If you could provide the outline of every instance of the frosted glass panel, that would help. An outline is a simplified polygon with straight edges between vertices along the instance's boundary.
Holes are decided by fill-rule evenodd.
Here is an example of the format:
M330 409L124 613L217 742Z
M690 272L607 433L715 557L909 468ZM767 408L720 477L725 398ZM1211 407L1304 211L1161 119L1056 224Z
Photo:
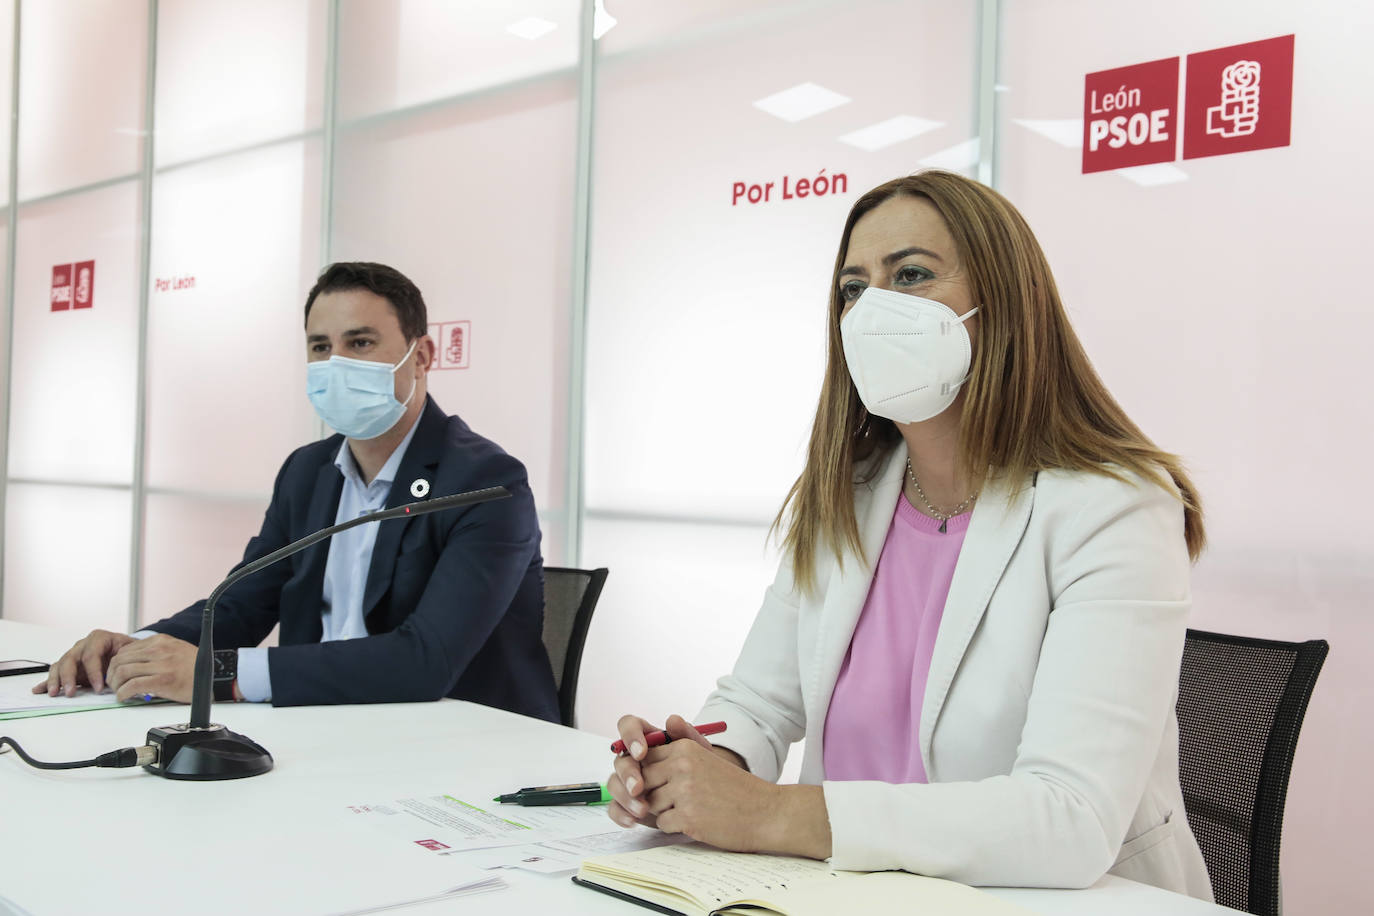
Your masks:
M440 344L438 364L430 376L430 391L444 410L457 414L526 464L539 509L556 510L563 506L565 423L575 115L573 81L562 80L484 100L341 134L336 153L333 250L335 259L381 261L395 266L418 284L428 305L432 333Z
M1368 910L1368 884L1352 858L1330 853L1366 843L1357 825L1374 813L1366 775L1374 764L1374 738L1351 728L1371 700L1369 596L1374 593L1374 497L1365 486L1317 485L1319 508L1297 494L1316 482L1315 467L1374 452L1365 367L1374 324L1364 272L1374 175L1339 150L1365 150L1374 142L1374 123L1349 113L1362 106L1369 67L1365 36L1374 26L1374 10L1368 4L1307 6L1276 2L1157 3L1146 7L1019 0L1002 4L1001 188L1024 212L1043 243L1086 349L1109 386L1147 433L1190 464L1206 510L1211 545L1194 572L1194 627L1289 639L1328 638L1333 647L1307 714L1289 791L1283 857L1285 909L1294 913ZM1210 92L1220 105L1220 82L1200 83L1188 55L1293 34L1291 145L1165 162L1135 170L1082 173L1086 75L1173 57L1184 58L1178 97ZM1260 126L1284 115L1273 104L1286 90L1287 74L1264 63L1259 101ZM1191 120L1183 126L1182 149L1217 134ZM1128 73L1116 80L1129 94L1138 81Z
M3 311L0 311L0 398L5 397L7 380L6 365L8 358L7 344L9 331L8 322L3 319ZM0 206L0 251L8 251L8 209ZM6 289L8 262L8 258L0 258L0 290ZM0 447L8 455L8 429L0 429Z
M248 540L260 530L268 500L217 499L177 494L149 493L146 502L141 623L146 624L170 615L205 597L241 559Z
M583 677L579 683L578 726L585 730L613 736L618 716L632 712L659 722L672 712L692 716L720 677L730 671L776 570L777 555L766 539L765 527L664 523L591 517L584 523L583 566L609 568L609 576L593 620L583 660L583 672L615 672L615 677Z
M693 0L689 3L664 3L659 0L610 0L609 11L615 20L614 26L607 30L598 42L598 51L602 56L631 52L651 52L664 45L709 41L716 35L743 27L765 30L774 22L787 22L795 19L800 5L794 0ZM849 0L810 0L804 12L813 13L826 7L843 7L849 5Z
M326 0L238 0L232 3L206 3L201 0L161 0L158 10L155 159L160 166L318 127L322 120Z
M92 192L20 207L18 226L9 466L11 477L129 484L132 475L137 323L137 284L138 184L129 182Z
M574 66L578 55L580 3L576 0L466 0L460 4L444 0L395 0L388 2L345 0L339 7L339 101L341 118L349 119L499 85Z
M46 0L24 4L22 18L19 129L19 196L21 200L137 172L140 162L147 46L147 3L130 0Z
M14 7L14 0L0 0L0 110L8 112L12 90L12 70ZM0 207L9 203L9 190L8 177L10 161L11 121L7 115L0 118L0 175L5 176L0 181Z
M317 437L314 415L304 393L303 303L318 266L321 182L318 141L280 145L159 174L155 180L149 327L147 472L150 486L267 495L282 461L296 447Z
M977 159L972 112L975 35L974 4L867 2L793 8L785 15L773 4L739 4L719 13L710 30L702 22L648 54L612 53L621 25L607 35L598 67L587 367L586 503L590 508L768 522L797 473L820 386L829 280L844 216L863 190L929 162L965 169ZM659 5L642 3L612 8L632 36L637 17L657 17ZM912 53L912 35L920 35L920 53Z
M4 619L82 630L102 628L124 632L126 628L130 545L131 505L129 492L114 489L9 483L5 511Z

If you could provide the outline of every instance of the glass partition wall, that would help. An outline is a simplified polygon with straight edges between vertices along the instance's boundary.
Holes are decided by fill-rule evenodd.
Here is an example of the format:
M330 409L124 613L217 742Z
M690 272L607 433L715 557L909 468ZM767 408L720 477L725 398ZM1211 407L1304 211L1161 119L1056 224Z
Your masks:
M320 267L335 259L379 260L414 278L427 298L433 337L446 339L429 385L435 400L525 461L542 515L547 560L566 563L567 401L580 8L576 0L381 3L344 0L255 0L227 5L195 0L34 0L0 5L0 51L18 63L17 134L0 138L4 157L17 153L16 212L5 225L13 290L7 297L6 387L3 616L12 620L128 630L201 598L232 566L261 522L276 472L292 449L325 433L304 396L302 302ZM89 303L57 298L77 295L85 282L93 293ZM7 90L15 67L1 68Z
M1371 320L1355 266L1374 179L1345 161L1372 127L1356 117L1370 65L1359 43L1374 15L1361 4L1222 1L1126 7L1076 0L469 0L0 0L0 149L3 442L3 616L10 620L127 630L201 598L236 560L260 522L277 468L292 448L325 434L303 395L302 300L321 265L346 258L391 262L424 290L439 354L430 379L435 399L526 463L541 516L546 563L611 568L586 651L581 686L581 725L607 733L620 713L689 715L732 661L778 559L767 530L798 471L819 389L830 269L847 208L873 184L925 167L946 167L994 184L1022 209L1044 245L1077 329L1105 382L1150 436L1188 461L1206 503L1212 545L1194 572L1195 627L1333 643L1294 768L1285 836L1285 892L1293 910L1359 909L1355 834L1332 845L1331 831L1374 805L1362 782L1374 742L1345 727L1374 697L1358 658L1374 641L1365 605L1374 590L1373 502L1354 478L1317 473L1370 452L1373 425L1357 374Z
M694 710L718 676L729 670L778 559L767 530L801 466L823 365L829 288L838 235L849 207L867 188L933 160L967 172L975 165L977 8L974 3L914 2L785 3L763 0L671 7L641 0L612 7L624 21L598 43L587 320L583 558L612 569L584 664L606 671L671 634L672 651L656 653L657 676L634 685L633 698L651 719ZM586 679L580 700L592 710L624 704L625 684L614 679Z

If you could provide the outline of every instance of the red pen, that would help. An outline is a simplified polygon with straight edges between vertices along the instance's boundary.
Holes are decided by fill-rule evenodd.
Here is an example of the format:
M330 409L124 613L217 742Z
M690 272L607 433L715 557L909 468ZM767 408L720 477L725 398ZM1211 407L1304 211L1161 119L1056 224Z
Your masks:
M695 726L698 733L704 736L713 735L726 731L727 726L724 721L718 721ZM647 747L656 747L674 740L663 731L654 731L645 734L645 742ZM621 754L626 753L626 748L623 740L618 740L611 744L612 753Z

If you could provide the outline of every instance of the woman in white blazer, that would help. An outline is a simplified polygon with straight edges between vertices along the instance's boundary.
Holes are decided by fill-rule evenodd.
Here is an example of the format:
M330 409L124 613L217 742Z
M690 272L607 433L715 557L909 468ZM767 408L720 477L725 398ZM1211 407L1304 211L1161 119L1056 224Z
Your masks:
M786 554L732 673L721 680L695 721L725 720L728 729L712 745L678 715L665 724L673 743L647 749L648 721L626 715L618 728L630 752L616 759L609 814L619 824L650 823L724 848L825 857L838 869L899 869L981 885L1080 887L1112 873L1211 900L1209 877L1185 816L1178 775L1175 700L1189 601L1189 569L1205 542L1198 499L1177 459L1155 447L1115 403L1095 373L1069 324L1044 255L1020 214L996 192L951 172L929 171L883 184L857 201L844 227L830 295L828 361L805 468L778 517ZM926 656L897 670L920 688L902 718L881 705L845 700L842 738L827 746L827 717L848 669L861 670L875 643L857 638L870 616L908 613L902 598L876 598L886 565L923 568L919 554L893 555L898 515L915 511L931 530L963 532L933 608L912 596L910 613L939 615ZM865 736L886 747L889 729L908 736L919 782L827 777L827 760L864 768ZM776 785L789 746L806 736L799 786Z

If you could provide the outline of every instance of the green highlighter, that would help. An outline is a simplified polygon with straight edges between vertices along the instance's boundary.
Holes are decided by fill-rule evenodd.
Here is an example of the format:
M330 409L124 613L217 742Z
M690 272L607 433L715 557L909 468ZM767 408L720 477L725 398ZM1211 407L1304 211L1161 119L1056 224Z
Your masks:
M604 785L597 783L577 784L555 785L522 788L515 792L495 797L493 801L505 804L518 804L522 806L539 806L585 804L590 805L608 803L612 797Z

